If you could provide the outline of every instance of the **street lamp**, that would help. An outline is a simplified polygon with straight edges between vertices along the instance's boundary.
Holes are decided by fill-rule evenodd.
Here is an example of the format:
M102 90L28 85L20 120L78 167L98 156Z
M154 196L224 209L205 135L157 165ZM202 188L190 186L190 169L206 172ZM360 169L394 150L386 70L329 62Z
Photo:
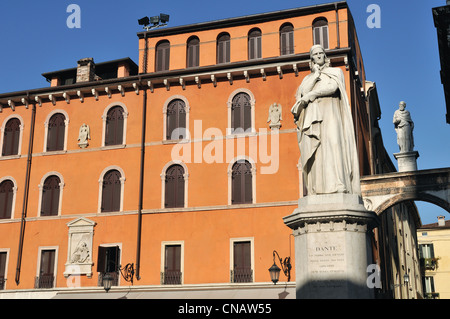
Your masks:
M410 281L409 274L407 273L405 273L403 277L403 284L391 284L391 289L392 289L403 286L404 284L404 286L408 286L409 284L409 279Z
M119 266L120 275L121 274L125 281L130 282L133 286L133 280L135 271L134 268L134 263L130 263L128 264L122 268ZM108 293L112 286L114 280L112 275L108 272L107 272L103 274L102 283L103 281L103 286L106 292Z
M273 252L273 256L274 264L268 269L269 271L272 282L275 284L279 281L279 276L282 269L284 271L283 272L287 278L288 283L290 280L290 273L292 266L291 267L290 257L286 257L284 260L279 256L278 252L274 250ZM277 256L280 264L282 268L281 270L276 264L275 254Z

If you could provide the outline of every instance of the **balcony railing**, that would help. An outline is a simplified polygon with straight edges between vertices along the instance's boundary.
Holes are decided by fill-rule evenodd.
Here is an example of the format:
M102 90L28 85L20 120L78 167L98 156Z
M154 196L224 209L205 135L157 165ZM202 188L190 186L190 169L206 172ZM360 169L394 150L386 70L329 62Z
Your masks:
M6 279L6 277L5 279L2 275L0 278L0 290L4 290L5 289Z
M421 258L420 261L422 267L426 270L434 270L438 268L438 258Z
M161 272L161 284L164 285L178 285L182 284L182 272L178 271L164 271L166 272Z
M244 283L253 282L253 270L251 269L233 269L235 270L231 270L231 279L230 279L232 283Z
M440 299L440 297L439 293L433 292L429 292L431 293L425 293L425 299Z
M54 275L52 274L48 274L50 275L42 275L35 277L35 288L42 289L46 289L53 288L54 286Z

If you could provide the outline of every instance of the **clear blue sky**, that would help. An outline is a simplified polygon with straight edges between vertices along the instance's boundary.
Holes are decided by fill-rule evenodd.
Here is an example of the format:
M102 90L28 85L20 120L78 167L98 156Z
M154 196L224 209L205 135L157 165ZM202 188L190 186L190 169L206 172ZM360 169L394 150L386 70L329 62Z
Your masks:
M0 93L39 88L49 86L41 74L46 72L75 67L79 58L92 57L99 62L129 57L138 63L138 40L136 33L143 30L137 23L138 18L166 13L170 15L169 26L175 26L332 2L331 0L280 0L274 1L240 0L217 1L209 0L190 0L154 1L132 0L125 1L105 0L88 1L84 0L42 0L38 1L4 0L0 2ZM397 162L391 154L398 152L396 136L392 122L393 114L401 100L405 101L415 123L415 149L419 151L418 169L450 167L450 125L445 123L445 101L439 73L440 69L436 30L433 23L432 8L445 5L445 0L348 0L349 7L355 20L368 80L376 82L380 99L382 114L380 125L386 149L396 166ZM417 202L423 224L435 222L438 214L449 215L437 206ZM69 4L78 4L81 9L81 29L67 28L66 21L70 14L66 12ZM370 29L366 23L369 14L366 9L372 3L381 7L381 28Z

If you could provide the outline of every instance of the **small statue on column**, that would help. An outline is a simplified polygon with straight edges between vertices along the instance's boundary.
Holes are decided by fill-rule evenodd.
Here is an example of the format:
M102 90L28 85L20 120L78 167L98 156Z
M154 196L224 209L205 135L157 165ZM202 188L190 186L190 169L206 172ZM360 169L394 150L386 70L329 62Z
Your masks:
M414 145L413 133L414 125L410 115L410 112L406 110L406 104L403 100L399 104L399 108L394 114L393 122L395 126L395 129L397 133L397 142L399 146L400 153L411 152L413 151Z

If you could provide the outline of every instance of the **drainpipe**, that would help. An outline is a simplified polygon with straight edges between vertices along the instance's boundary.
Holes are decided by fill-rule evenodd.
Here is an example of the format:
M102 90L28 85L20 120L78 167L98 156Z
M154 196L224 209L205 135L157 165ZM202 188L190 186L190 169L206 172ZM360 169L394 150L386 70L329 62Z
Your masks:
M337 48L340 48L340 33L339 20L338 7L337 3L335 3L336 19L336 24L337 40Z
M32 113L32 117L31 121L29 142L28 149L27 160L26 175L23 201L21 222L19 238L18 256L16 270L15 281L18 286L20 282L20 275L22 259L25 230L27 211L29 191L30 181L30 176L32 160L32 156L34 137L34 133L36 113L36 104L37 103L33 102ZM29 95L27 94L27 95L29 99Z
M142 124L141 150L140 167L140 178L139 193L138 216L137 244L136 263L136 276L137 280L140 280L140 267L141 245L142 221L143 197L144 180L145 146L146 125L147 109L147 90L145 87L143 94Z
M137 280L141 280L140 273L140 267L142 227L142 219L143 197L144 170L145 154L145 136L146 132L147 102L147 90L145 87L143 94L142 126L141 147L140 170L139 200L138 209L138 219L137 240L136 263L136 276ZM145 46L143 62L143 73L146 74L147 73L148 53L148 38L147 33L144 34ZM141 79L139 79L139 83L141 83Z

